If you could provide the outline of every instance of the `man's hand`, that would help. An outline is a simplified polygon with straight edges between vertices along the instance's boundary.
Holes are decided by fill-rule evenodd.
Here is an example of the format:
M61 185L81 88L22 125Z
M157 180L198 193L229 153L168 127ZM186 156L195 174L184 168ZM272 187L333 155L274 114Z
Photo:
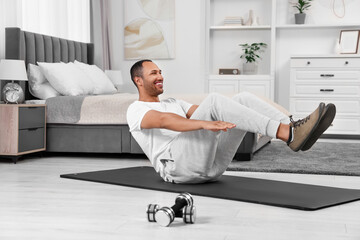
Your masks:
M228 129L232 129L232 128L236 127L236 125L232 123L221 121L204 121L203 129L209 130L215 132L222 131L226 132Z

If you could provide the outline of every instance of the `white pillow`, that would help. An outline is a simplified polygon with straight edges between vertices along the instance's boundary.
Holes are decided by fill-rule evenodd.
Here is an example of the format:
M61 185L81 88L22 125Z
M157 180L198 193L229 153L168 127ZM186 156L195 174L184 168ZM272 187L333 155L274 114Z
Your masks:
M108 94L117 92L117 91L111 80L108 77L102 70L95 65L91 65L80 62L79 62L75 60L74 64L86 74L91 80L93 84L94 90L93 94Z
M57 91L63 95L68 96L87 95L92 94L94 89L91 81L86 74L85 74L78 68L72 63L52 63L38 62L38 66L39 65L42 72L50 83Z
M32 64L28 64L28 70L27 70L29 86L29 90L32 95L37 98L45 100L46 99L52 97L60 96L61 94L53 88L42 73L39 66Z
M120 70L105 70L105 73L106 75L111 81L115 87L118 93L124 93L124 88L125 86L123 82L122 75Z

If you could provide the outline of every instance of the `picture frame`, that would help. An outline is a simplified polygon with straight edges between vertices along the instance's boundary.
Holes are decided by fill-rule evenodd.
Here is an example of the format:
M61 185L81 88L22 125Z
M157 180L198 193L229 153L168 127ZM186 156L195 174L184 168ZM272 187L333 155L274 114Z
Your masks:
M358 51L359 42L360 34L360 30L341 30L340 35L340 40L341 54L356 54Z

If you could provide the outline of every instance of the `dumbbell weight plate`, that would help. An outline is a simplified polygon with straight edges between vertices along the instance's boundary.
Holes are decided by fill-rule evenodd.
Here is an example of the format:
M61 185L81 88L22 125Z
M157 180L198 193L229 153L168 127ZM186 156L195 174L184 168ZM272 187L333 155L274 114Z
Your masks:
M195 223L196 219L196 210L195 206L185 206L182 211L183 217L184 224L185 223L191 223L191 224Z
M158 204L149 204L147 207L146 212L148 221L151 222L156 222L155 217L156 212L160 209L158 208L160 208Z
M170 225L173 221L175 217L175 213L174 212L171 208L167 207L162 207L156 212L155 217L156 222L160 225L164 227L166 227Z
M185 200L186 200L188 206L190 206L194 205L194 202L191 194L189 193L182 193L177 197Z

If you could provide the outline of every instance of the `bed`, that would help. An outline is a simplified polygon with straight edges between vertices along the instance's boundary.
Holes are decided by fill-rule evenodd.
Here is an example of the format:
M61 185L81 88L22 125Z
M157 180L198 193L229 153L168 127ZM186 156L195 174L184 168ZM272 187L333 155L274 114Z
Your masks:
M102 122L98 119L92 121L93 116L89 113L86 120L72 122L68 121L61 122L60 120L53 121L51 115L47 116L47 121L46 152L53 152L94 153L121 153L144 154L140 147L130 134L128 126L124 120L120 121L112 121ZM77 61L88 64L94 64L94 45L91 43L83 43L59 38L30 32L24 31L19 28L6 28L6 59L20 59L25 61L26 65L41 62L55 63L60 61L65 63ZM271 140L269 137L262 136L252 133L247 133L234 158L238 160L250 160L253 154ZM118 101L123 101L123 113L117 113L120 118L125 119L126 105L136 99L136 95L132 94L121 94L117 93L110 97ZM92 107L91 102L97 99L100 101L103 96L85 96L83 101L88 101L88 108L95 109L97 107ZM25 96L26 100L31 100L36 99L30 92L26 81L22 86L25 90ZM50 109L55 108L53 105L54 99L50 98L46 100L48 109L48 113L51 114ZM195 104L201 103L201 98L198 97L194 103L189 96L185 96L185 100ZM63 103L62 107L71 105ZM92 114L99 115L93 110ZM101 101L100 106L105 103ZM66 107L63 113L67 112Z

